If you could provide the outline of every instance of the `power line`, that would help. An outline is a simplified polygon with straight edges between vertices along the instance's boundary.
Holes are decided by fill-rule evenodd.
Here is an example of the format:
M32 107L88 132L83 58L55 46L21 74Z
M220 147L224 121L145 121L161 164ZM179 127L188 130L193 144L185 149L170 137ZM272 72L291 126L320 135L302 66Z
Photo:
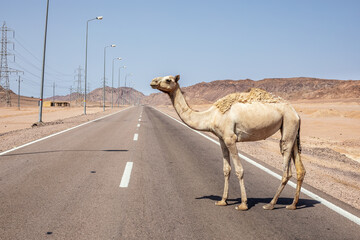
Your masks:
M19 36L19 34L17 34L18 37L13 39L19 44L19 45L35 59L41 64L42 62L43 61L39 59L41 58L39 58L24 46L24 44L23 44L17 39ZM72 74L70 74L62 73L56 70L52 67L47 64L46 63L46 67L50 69L50 70L54 72L55 73L49 73L48 71L45 73L49 74L53 74L65 76L72 76ZM21 37L20 37L21 39L23 38Z
M40 64L42 62L39 57L38 57L23 44L24 40L18 33L16 38L13 30L5 26L5 21L2 28L0 28L2 35L2 43L0 76L1 84L7 92L5 101L10 105L11 104L10 93L10 73L19 73L19 70L11 69L8 65L8 56L13 56L14 60L11 64L18 69L19 69L26 73L27 77L21 77L26 81L22 84L25 84L27 91L30 90L33 92L33 87L37 87L41 84L39 79L41 79L40 75L42 70ZM55 81L59 83L55 86L59 89L68 89L68 83L74 82L68 77L73 75L69 74L62 73L45 64L50 71L45 71L45 75L46 75L49 82ZM78 96L81 96L82 90L81 82L82 78L82 69L78 72L77 81L77 88ZM25 52L14 49L14 42L8 41L7 32L13 32L13 39ZM12 53L8 52L8 47L9 43L13 45ZM45 84L44 87L49 90L54 84ZM15 61L15 53L16 55L16 61Z
M37 70L41 72L41 70L40 66L37 66L30 61L28 60L17 51L15 49L14 51L16 54L16 56L19 56L22 61L23 61Z
M18 38L14 38L14 39L17 43L18 44L35 59L40 63L41 63L41 60L30 51L25 47L23 46L25 45L21 44L21 42L16 39Z
M55 79L61 82L71 82L71 80L67 80L62 78L57 77L59 76L54 76L54 75L47 72L45 74L46 76L51 75L49 76L51 79ZM21 55L16 51L14 51L18 54L19 54L21 60L25 62L37 70L41 72L41 69L39 68L35 65L28 61ZM38 78L40 78L41 77L31 72L18 63L16 62L13 63L17 65L17 66L25 71L30 73L32 75Z

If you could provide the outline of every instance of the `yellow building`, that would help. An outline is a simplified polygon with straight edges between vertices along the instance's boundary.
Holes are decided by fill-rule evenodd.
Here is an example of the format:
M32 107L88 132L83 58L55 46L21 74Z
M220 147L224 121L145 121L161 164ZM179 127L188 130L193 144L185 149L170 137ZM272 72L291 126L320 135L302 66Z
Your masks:
M54 101L56 102L50 101L44 101L43 104L44 107L70 107L70 103L68 102Z

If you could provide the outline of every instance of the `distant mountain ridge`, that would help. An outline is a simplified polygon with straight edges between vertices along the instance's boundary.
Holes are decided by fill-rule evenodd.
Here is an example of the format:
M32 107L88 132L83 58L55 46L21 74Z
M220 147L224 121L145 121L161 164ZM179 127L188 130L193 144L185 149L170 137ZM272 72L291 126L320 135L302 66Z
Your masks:
M105 87L105 102L110 103L113 94L113 101L116 105L120 99L121 104L126 104L141 103L141 102L145 95L142 93L132 88L127 87L113 88L109 87ZM87 102L92 103L103 102L103 88L98 88L87 94ZM83 94L75 92L64 96L54 96L55 101L76 101L83 102ZM46 101L51 101L54 99L51 97L44 99ZM121 99L117 97L120 96Z
M296 77L294 78L267 78L262 80L256 81L250 79L238 80L217 80L209 82L203 82L187 87L182 87L185 97L190 104L212 104L217 100L231 93L247 91L250 88L260 88L279 96L287 100L306 100L323 99L327 100L342 99L358 99L360 103L360 80L340 80L324 79L304 77ZM125 104L142 103L152 105L171 105L169 97L165 94L160 92L146 96L142 93L132 88L127 87L113 88L114 105L119 103L118 95L122 96L120 104ZM87 94L87 103L101 104L103 96L103 88L98 88ZM55 101L74 101L81 105L84 96L77 93L73 93L65 96L55 96ZM108 105L111 101L111 87L105 87L106 97L106 102ZM0 97L1 99L0 106L4 106L5 94L4 90L0 85ZM11 98L14 105L17 95L11 91ZM53 101L51 97L44 100ZM28 98L33 101L35 98Z
M360 81L356 80L339 80L323 79L303 77L298 77L294 78L267 78L262 80L256 81L248 79L242 80L217 80L210 82L203 82L187 87L183 87L182 89L186 98L190 104L209 104L213 103L218 99L234 92L242 92L246 91L250 88L260 88L279 96L287 100L316 99L341 99L360 98ZM169 97L162 93L156 93L144 98L144 102L152 105L171 104Z

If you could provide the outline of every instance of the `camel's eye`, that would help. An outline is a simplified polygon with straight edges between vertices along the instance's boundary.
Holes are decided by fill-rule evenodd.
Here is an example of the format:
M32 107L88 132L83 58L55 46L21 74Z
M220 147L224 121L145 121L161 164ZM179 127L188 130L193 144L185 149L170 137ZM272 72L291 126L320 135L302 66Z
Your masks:
M167 79L166 82L169 83L172 81L169 79Z

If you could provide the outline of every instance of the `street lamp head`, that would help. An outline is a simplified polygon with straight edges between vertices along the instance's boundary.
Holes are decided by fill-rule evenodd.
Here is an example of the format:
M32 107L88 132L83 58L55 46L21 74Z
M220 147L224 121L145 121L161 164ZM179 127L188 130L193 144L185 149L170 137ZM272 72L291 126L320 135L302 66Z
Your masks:
M103 16L99 16L95 18L98 20L102 20L103 18Z
M111 47L116 47L116 45L114 44L112 44Z
M122 60L122 58L120 57L117 58L118 60Z

